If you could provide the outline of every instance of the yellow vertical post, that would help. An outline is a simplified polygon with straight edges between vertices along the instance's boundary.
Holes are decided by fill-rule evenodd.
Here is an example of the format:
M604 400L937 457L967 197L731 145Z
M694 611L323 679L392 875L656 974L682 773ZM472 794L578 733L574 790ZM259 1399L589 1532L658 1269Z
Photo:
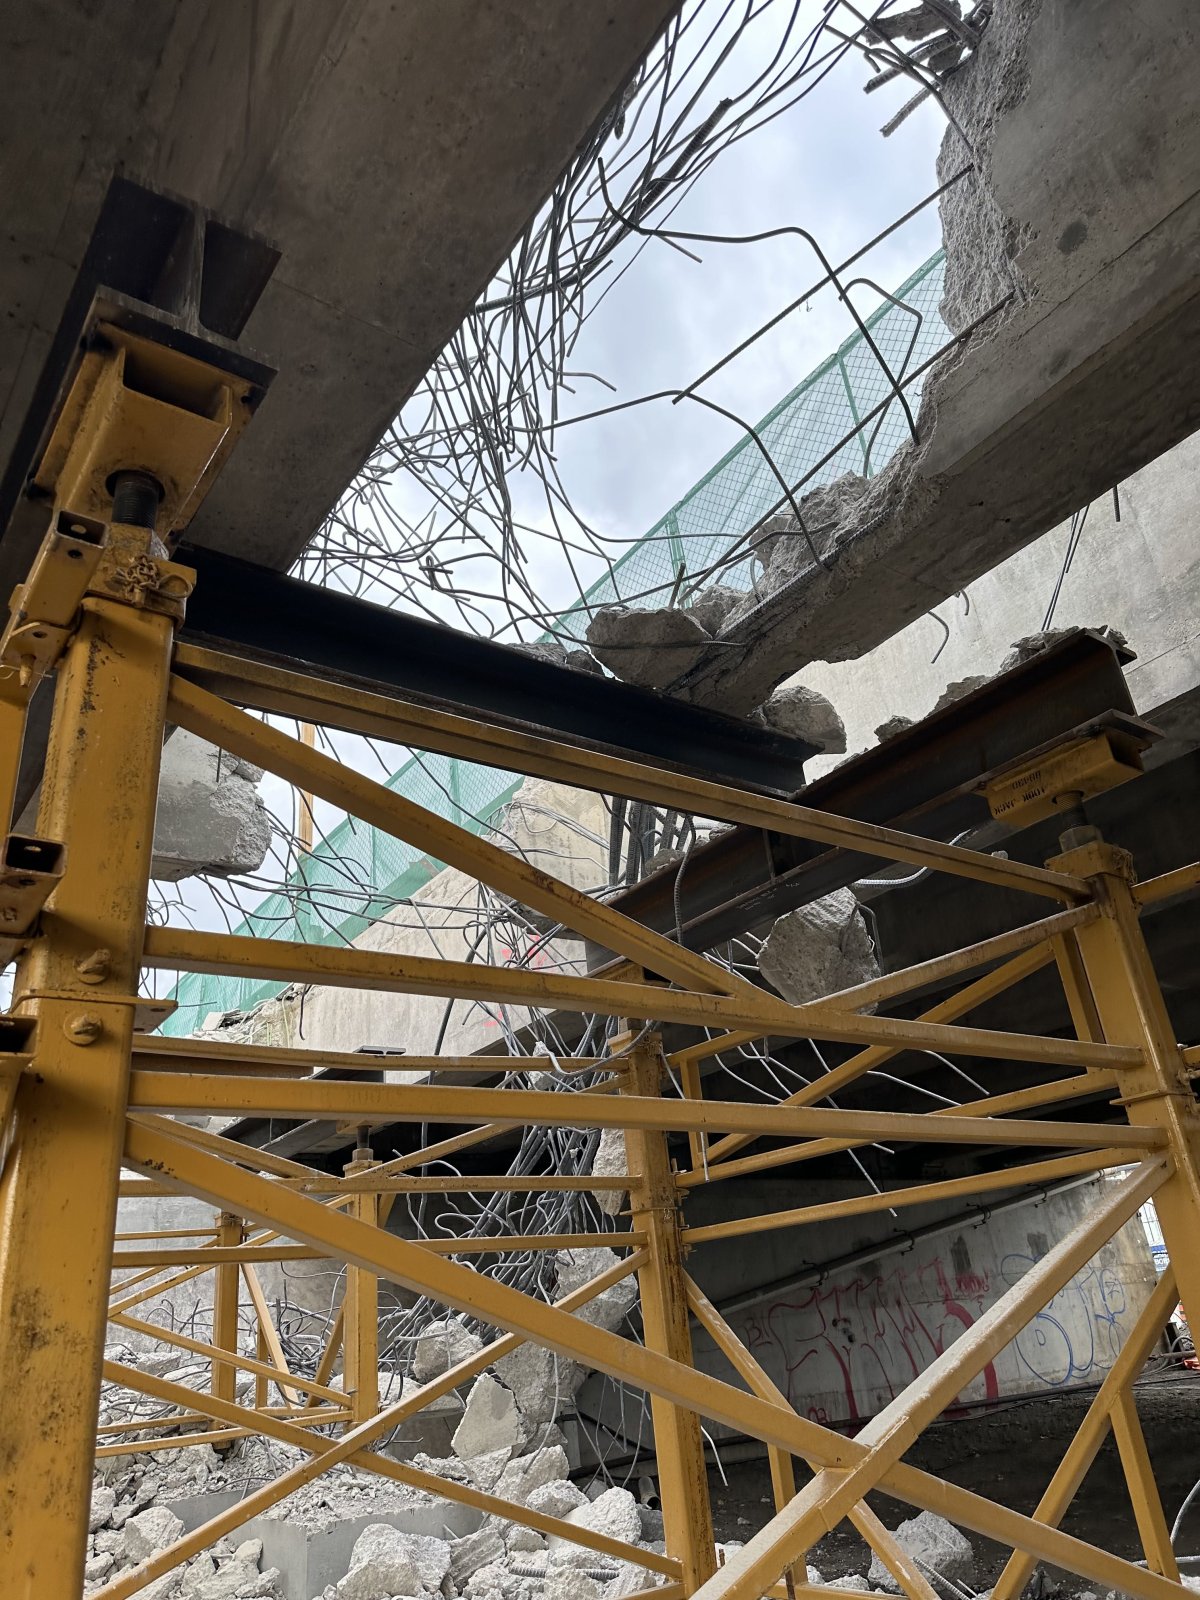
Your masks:
M688 1313L687 1282L683 1267L678 1197L665 1132L630 1128L625 1133L630 1187L631 1229L646 1236L647 1261L638 1273L644 1339L647 1347L689 1365L693 1362ZM651 1407L667 1553L681 1561L684 1591L690 1594L715 1573L716 1567L711 1511L699 1415L653 1395ZM653 1034L630 1050L622 1092L637 1096L659 1096L665 1066L660 1038Z
M1112 845L1095 840L1051 860L1049 866L1091 879L1101 915L1075 932L1106 1042L1140 1047L1142 1064L1118 1070L1121 1097L1130 1123L1164 1130L1174 1169L1153 1197L1187 1317L1193 1327L1200 1327L1200 1113L1143 936L1132 891L1134 876L1132 857Z
M238 1352L239 1324L240 1267L236 1261L217 1265L214 1270L213 1345L234 1355ZM213 1358L211 1365L211 1392L215 1398L232 1402L236 1397L237 1370L235 1365ZM230 1213L221 1212L216 1215L215 1245L225 1247L237 1247L243 1243L245 1231L242 1219Z
M352 1427L373 1417L379 1409L378 1350L378 1278L376 1273L348 1264L343 1304L344 1314L343 1354L344 1358L344 1387L348 1391ZM349 1216L379 1226L379 1195L374 1192L354 1193L347 1209ZM344 1167L345 1176L351 1177L370 1172L377 1164L368 1145L361 1144L355 1150L353 1160Z
M13 1010L37 1021L33 1064L21 1079L13 1109L13 1139L0 1184L0 1593L15 1600L77 1600L82 1588L93 1455L136 993L143 940L172 631L168 616L130 604L90 597L60 666L38 824L40 835L66 845L66 869L43 914L43 931L22 958L15 977Z
M8 833L14 824L14 803L23 745L28 695L12 671L9 676L0 679L0 838Z

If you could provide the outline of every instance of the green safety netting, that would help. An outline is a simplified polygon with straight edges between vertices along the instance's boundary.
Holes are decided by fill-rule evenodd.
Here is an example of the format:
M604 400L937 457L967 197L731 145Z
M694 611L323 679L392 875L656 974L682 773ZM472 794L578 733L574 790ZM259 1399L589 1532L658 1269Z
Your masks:
M583 637L592 608L607 603L662 604L664 589L703 587L703 577L782 497L777 477L748 433L587 591L585 601L560 617L554 635ZM873 415L890 394L890 382L866 339L858 332L775 406L755 429L788 483L794 485L820 463L804 491L854 471L870 477L910 435L907 420L895 399L878 417ZM234 930L240 934L321 943L346 943L429 881L442 864L348 816L290 877L286 890L270 895ZM514 795L522 780L506 771L432 754L416 755L390 779L388 787L477 833L483 831ZM872 340L894 375L902 379L938 352L947 335L937 309L942 294L943 256L939 251L897 290L866 322ZM192 1032L210 1013L249 1009L281 990L279 983L188 973L171 992L178 1006L161 1031L177 1035ZM714 573L711 580L747 588L753 559L749 558ZM922 383L919 377L905 391L915 415ZM846 444L840 440L871 418Z

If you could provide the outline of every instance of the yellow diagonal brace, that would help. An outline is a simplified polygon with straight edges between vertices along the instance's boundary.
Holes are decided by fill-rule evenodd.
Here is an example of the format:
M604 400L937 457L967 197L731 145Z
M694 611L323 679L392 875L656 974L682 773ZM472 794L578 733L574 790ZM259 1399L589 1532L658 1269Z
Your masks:
M177 677L171 679L168 715L195 734L270 771L298 787L350 812L353 816L538 911L620 955L631 958L665 978L710 992L754 991L754 986L638 923L531 864L314 749Z
M800 1552L837 1526L859 1500L882 1484L889 1470L962 1390L1090 1260L1162 1185L1170 1172L1169 1162L1161 1159L1143 1163L1096 1206L1095 1210L1054 1246L857 1434L855 1443L863 1449L863 1458L849 1471L820 1471L790 1504L747 1543L726 1566L697 1591L697 1600L754 1600Z

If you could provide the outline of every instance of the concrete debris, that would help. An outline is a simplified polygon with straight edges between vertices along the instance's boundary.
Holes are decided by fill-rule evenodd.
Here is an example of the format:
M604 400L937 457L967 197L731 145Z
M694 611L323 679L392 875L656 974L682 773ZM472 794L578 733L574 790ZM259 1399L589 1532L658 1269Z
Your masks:
M607 1585L600 1583L583 1572L567 1567L550 1567L547 1573L544 1588L544 1600L603 1600L608 1593Z
M505 1541L494 1527L485 1526L472 1533L455 1541L451 1548L449 1572L454 1583L460 1587L480 1568L503 1559L506 1552Z
M931 709L930 715L942 710L982 687L991 681L990 675L970 675L962 679L949 683Z
M420 1383L426 1383L446 1372L451 1367L479 1353L484 1341L458 1318L449 1317L428 1323L417 1339L412 1360L412 1376Z
M92 1490L89 1517L89 1531L94 1532L103 1527L111 1517L116 1505L116 1491L104 1484L95 1484Z
M794 682L776 689L760 709L759 716L766 726L780 733L808 741L824 754L845 754L847 747L845 726L833 705L823 694L802 684Z
M456 1454L464 1460L496 1451L507 1447L511 1450L518 1447L524 1432L513 1393L493 1377L483 1373L474 1383L469 1394L463 1418L453 1437L452 1446Z
M494 1371L515 1395L519 1411L529 1423L552 1423L559 1412L568 1409L586 1375L584 1369L571 1360L543 1347L527 1343L495 1363Z
M1072 628L1052 629L1025 636L1013 642L1009 652L1001 662L998 672L1003 673L1023 664L1078 630ZM1108 639L1119 647L1128 647L1128 642L1121 630L1105 625L1101 625L1090 630Z
M586 637L595 657L622 681L661 690L700 661L711 641L709 633L691 613L676 608L638 609L620 605L602 608L591 618Z
M901 1523L894 1531L897 1541L924 1573L937 1575L951 1584L974 1590L975 1558L971 1543L953 1524L932 1512L924 1511L914 1518ZM868 1577L870 1583L891 1593L900 1593L900 1587L877 1555L873 1555Z
M490 1493L494 1489L500 1478L512 1455L512 1446L506 1445L498 1449L473 1457L466 1461L466 1467L469 1478L475 1487L486 1493Z
M616 1265L619 1259L614 1251L603 1247L560 1251L555 1256L559 1297L567 1295ZM610 1331L618 1331L637 1301L638 1294L636 1279L630 1276L607 1289L579 1309L576 1315L582 1320Z
M900 733L915 725L914 720L902 715L895 715L879 725L874 730L876 739L879 744L883 744Z
M545 1515L566 1519L577 1509L589 1503L587 1496L573 1483L565 1478L545 1482L529 1493L524 1503L530 1508Z
M575 670L596 674L602 674L602 666L589 652L581 647L568 648L558 641L541 641L532 643L518 643L509 647L526 655Z
M637 1543L641 1538L641 1522L636 1501L630 1491L614 1486L569 1513L566 1519L573 1526L587 1529L627 1543ZM585 1546L574 1544L565 1538L554 1536L548 1540L550 1568L562 1564L587 1570L595 1567L605 1559Z
M265 859L271 838L270 816L258 791L262 770L213 746L184 729L174 731L163 750L153 849L152 876L174 882L203 871L222 878L256 871Z
M126 1563L135 1564L166 1548L183 1535L184 1523L166 1505L154 1505L127 1520L124 1528L121 1552Z
M848 889L841 889L778 918L759 954L759 971L775 990L790 1003L801 1004L879 977L878 961L854 894Z
M562 1445L552 1445L515 1459L505 1468L494 1491L498 1497L522 1505L528 1505L535 1492L546 1485L567 1478L571 1467Z
M799 504L805 530L819 553L824 557L830 552L843 533L843 525L852 514L868 488L868 480L855 473L846 473L829 484L817 487L801 498ZM765 569L760 584L769 589L775 588L782 571L792 576L800 567L811 565L813 560L808 540L790 508L776 513L749 540Z
M715 583L688 599L683 608L710 636L717 637L727 616L747 598L745 592Z
M545 1552L547 1548L547 1539L534 1529L523 1524L509 1522L503 1538L508 1552L524 1555Z
M592 1161L592 1176L607 1178L627 1175L628 1167L624 1130L616 1127L602 1130L597 1148ZM602 1190L594 1192L592 1197L600 1210L611 1216L618 1215L627 1202L627 1193L615 1190Z
M348 1571L336 1586L337 1600L390 1600L394 1596L416 1597L425 1592L407 1535L388 1524L372 1524L362 1531L353 1548Z

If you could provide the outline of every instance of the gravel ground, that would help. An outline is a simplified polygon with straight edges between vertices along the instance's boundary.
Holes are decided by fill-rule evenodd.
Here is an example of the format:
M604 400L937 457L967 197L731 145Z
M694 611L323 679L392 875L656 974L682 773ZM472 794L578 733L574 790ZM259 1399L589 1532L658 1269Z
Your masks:
M934 1425L906 1457L910 1463L1028 1514L1033 1510L1089 1404L1093 1392L1073 1390ZM1137 1404L1168 1522L1172 1523L1186 1494L1200 1476L1200 1372L1173 1371L1146 1378L1137 1387ZM1105 1443L1064 1522L1063 1529L1129 1558L1140 1558L1142 1553L1118 1456L1110 1437ZM714 1471L710 1476L717 1539L746 1541L770 1514L772 1487L764 1460L727 1465L728 1487ZM821 1541L809 1558L826 1580L866 1572L870 1560L866 1545L846 1524ZM971 1535L977 1554L978 1588L990 1588L1010 1552L976 1535ZM1200 1496L1182 1525L1176 1551L1180 1554L1200 1554ZM913 1509L880 1495L870 1501L889 1527L914 1514ZM1069 1596L1089 1588L1084 1581L1052 1569L1047 1575Z

